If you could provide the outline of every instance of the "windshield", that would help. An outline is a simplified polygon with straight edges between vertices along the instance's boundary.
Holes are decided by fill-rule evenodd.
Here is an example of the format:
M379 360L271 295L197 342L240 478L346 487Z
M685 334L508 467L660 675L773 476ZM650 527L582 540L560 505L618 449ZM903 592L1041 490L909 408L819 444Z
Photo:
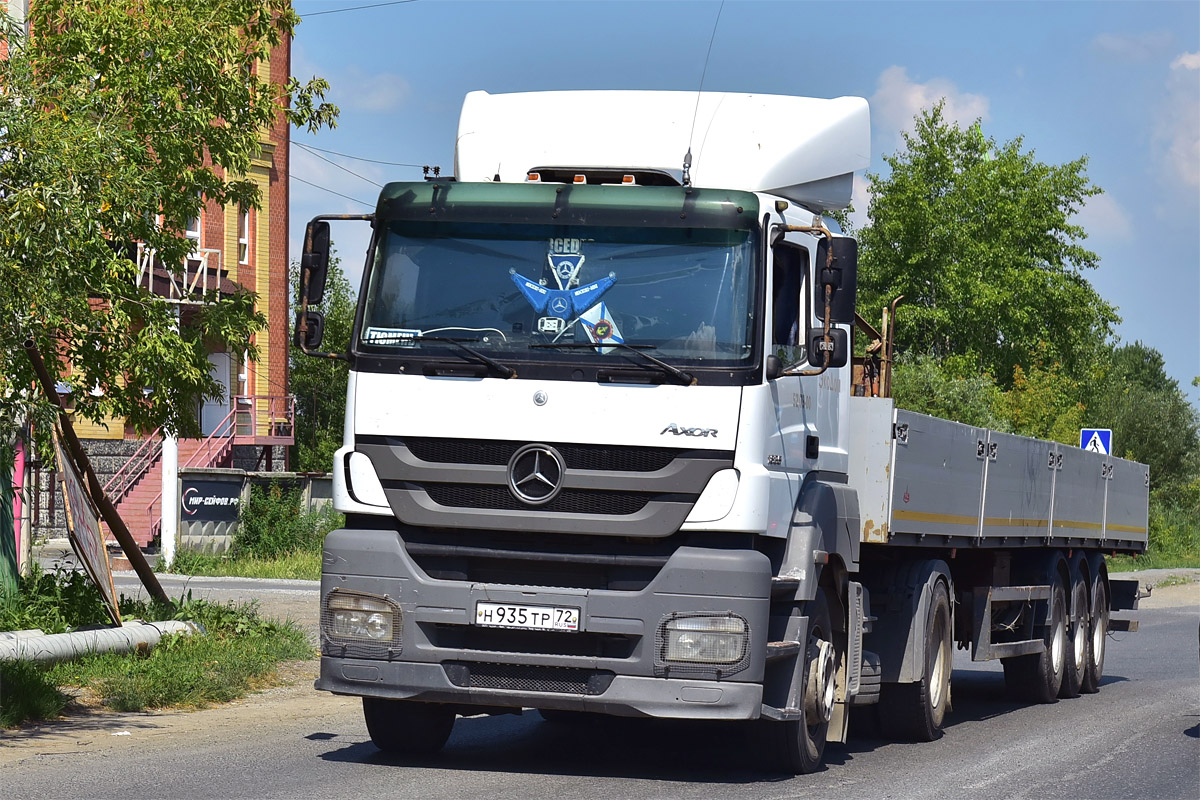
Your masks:
M451 223L421 226L394 220L380 237L367 289L358 350L365 353L405 355L455 352L447 338L469 343L476 351L508 363L525 360L647 362L630 357L629 348L643 349L659 359L693 367L746 367L753 362L754 235L748 230L640 228Z

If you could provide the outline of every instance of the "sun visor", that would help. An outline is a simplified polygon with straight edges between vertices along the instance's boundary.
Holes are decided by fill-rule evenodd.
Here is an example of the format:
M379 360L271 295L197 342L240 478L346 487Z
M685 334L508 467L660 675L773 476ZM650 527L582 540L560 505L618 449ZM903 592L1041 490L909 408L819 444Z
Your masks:
M862 98L821 99L759 94L630 91L531 92L494 95L479 91L466 95L461 113L455 155L455 175L459 181L491 181L498 174L502 182L525 182L528 172L537 168L650 171L679 176L689 145L692 153L691 180L693 186L762 192L777 195L808 207L826 209L844 208L850 201L853 173L869 166L870 126L868 103Z

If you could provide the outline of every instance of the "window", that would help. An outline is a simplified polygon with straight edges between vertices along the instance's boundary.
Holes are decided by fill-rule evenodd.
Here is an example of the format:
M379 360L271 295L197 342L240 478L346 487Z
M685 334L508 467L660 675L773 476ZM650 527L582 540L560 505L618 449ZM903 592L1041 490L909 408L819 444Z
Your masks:
M188 218L185 227L185 235L195 242L194 249L199 247L201 235L201 217L198 213L196 216Z
M803 287L809 264L808 249L785 242L779 242L773 249L774 258L773 269L773 350L786 365L802 360L805 356L804 340L806 327L801 302Z
M238 237L238 264L249 264L249 251L250 211L246 208L239 208L238 213L237 233Z

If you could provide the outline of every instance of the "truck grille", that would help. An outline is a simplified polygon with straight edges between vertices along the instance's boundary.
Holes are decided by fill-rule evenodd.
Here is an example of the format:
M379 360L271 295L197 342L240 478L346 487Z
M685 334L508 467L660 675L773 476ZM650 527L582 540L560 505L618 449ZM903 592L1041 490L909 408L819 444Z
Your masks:
M654 496L649 494L569 489L563 491L549 503L538 509L550 513L628 515L640 511ZM527 506L518 501L505 486L462 484L424 484L422 487L433 501L443 506L462 508L482 508L502 510L528 510Z
M555 693L593 696L603 694L616 675L609 671L556 667L469 662L447 662L442 665L451 683L460 687Z
M652 472L665 468L677 457L703 457L708 451L678 451L659 448L569 444L552 444L562 455L568 469L635 472ZM523 443L508 441L484 441L404 437L403 442L416 457L424 461L435 463L494 465L506 465Z

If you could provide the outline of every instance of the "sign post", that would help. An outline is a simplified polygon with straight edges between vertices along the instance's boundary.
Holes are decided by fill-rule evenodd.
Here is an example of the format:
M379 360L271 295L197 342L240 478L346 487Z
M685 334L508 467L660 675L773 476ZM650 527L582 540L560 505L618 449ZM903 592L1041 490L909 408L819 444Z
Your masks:
M1083 428L1080 433L1080 448L1091 452L1107 455L1112 455L1112 429L1091 429Z
M69 538L75 553L99 590L107 610L116 625L121 624L116 592L104 539L97 516L84 490L82 483L71 462L64 455L58 436L54 440L55 451L60 472Z

